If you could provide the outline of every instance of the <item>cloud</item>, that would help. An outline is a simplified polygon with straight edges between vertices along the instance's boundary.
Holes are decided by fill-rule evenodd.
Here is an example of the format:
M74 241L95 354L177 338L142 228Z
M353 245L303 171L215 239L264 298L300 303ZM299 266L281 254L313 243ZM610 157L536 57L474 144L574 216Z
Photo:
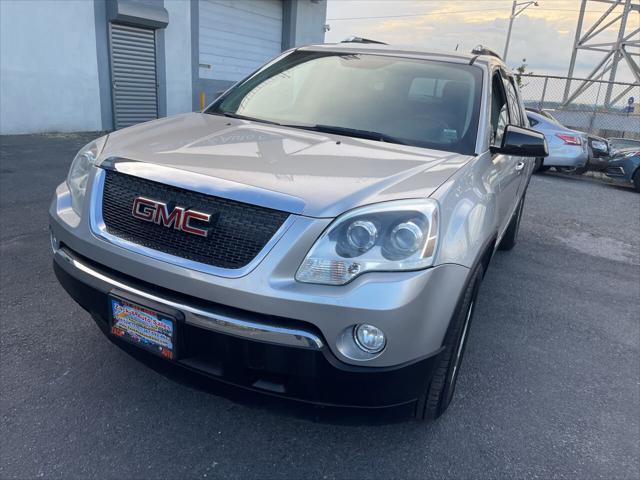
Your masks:
M479 43L502 54L508 26L511 2L497 0L451 1L361 1L329 0L327 17L332 30L327 34L327 41L338 41L351 35L375 38L389 43L418 45L430 49L452 51L458 46L459 51L469 51ZM515 19L509 52L508 65L518 66L525 57L531 70L543 74L566 75L568 71L580 3L579 0L539 0L540 7L531 7ZM577 58L575 76L582 76L589 73L601 55L581 51ZM590 25L608 5L594 6L591 1L584 25ZM429 14L421 16L376 19L330 20L334 18L397 15ZM602 42L615 39L618 26L612 25L597 41ZM627 77L623 69L620 80Z

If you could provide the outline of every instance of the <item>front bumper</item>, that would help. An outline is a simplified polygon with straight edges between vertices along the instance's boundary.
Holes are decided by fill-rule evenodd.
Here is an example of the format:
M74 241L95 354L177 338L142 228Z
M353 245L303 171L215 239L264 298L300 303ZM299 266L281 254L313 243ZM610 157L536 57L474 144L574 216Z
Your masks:
M91 210L87 202L81 219L71 210L68 188L63 184L58 187L50 209L50 227L57 241L76 254L101 266L107 266L116 274L142 282L164 292L186 295L198 301L219 306L225 311L244 312L241 318L231 318L240 321L268 318L288 319L308 327L307 332L313 332L340 362L348 365L374 367L395 367L434 355L439 351L451 319L467 282L470 270L458 264L446 264L419 271L366 273L345 286L334 286L303 284L294 279L295 272L312 245L331 220L292 215L291 225L269 252L251 271L241 277L230 278L190 269L124 248L96 235L90 226ZM353 327L360 323L368 323L384 330L388 343L382 353L366 358L357 358L341 347L351 338ZM193 312L185 314L187 323L209 330L216 330L219 323Z
M245 388L269 394L323 405L365 407L373 408L406 405L414 402L423 391L433 373L439 354L391 368L373 368L347 365L335 357L326 345L309 341L313 336L306 337L297 345L283 345L284 336L272 337L280 343L270 342L256 330L254 340L230 331L223 333L180 321L178 327L178 358L173 362L210 377ZM113 294L150 307L166 311L168 305L180 305L206 312L216 311L220 306L209 304L187 296L168 292L145 283L122 275L81 256L63 246L56 245L54 268L57 278L71 297L90 313L102 331L115 342L120 341L108 334L110 317L108 295ZM310 326L299 325L283 319L262 318L264 327L276 327L291 334L295 332L314 331ZM175 310L176 317L184 319L184 309ZM236 311L234 317L243 314Z
M627 159L623 158L610 161L607 166L605 172L608 177L624 182L629 183L633 183L633 173L635 169L634 165Z

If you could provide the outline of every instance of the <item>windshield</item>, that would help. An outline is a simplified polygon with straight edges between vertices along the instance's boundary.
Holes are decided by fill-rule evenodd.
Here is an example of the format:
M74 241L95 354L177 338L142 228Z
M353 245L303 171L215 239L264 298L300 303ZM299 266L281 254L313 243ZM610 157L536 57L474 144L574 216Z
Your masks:
M470 154L474 154L478 122L482 74L478 67L440 62L363 54L343 54L322 52L296 51L241 82L210 106L206 113L226 115L351 136Z
M636 148L640 147L640 141L631 139L610 139L610 143L612 147L618 150L622 149L631 148Z

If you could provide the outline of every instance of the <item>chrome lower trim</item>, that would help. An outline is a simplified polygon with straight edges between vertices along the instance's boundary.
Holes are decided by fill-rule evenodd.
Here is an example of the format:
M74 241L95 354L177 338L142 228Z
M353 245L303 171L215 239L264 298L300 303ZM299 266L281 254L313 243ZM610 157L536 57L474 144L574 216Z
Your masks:
M178 302L166 299L129 285L98 271L74 257L63 248L54 248L55 256L66 262L78 271L108 285L109 288L115 288L120 290L181 311L185 317L185 322L204 329L257 341L311 349L321 349L324 343L317 335L303 330L267 325L247 320L235 318L194 307Z
M227 278L238 278L246 275L258 265L293 223L295 219L295 215L290 215L254 259L243 267L235 269L222 268L190 260L146 247L123 239L107 232L102 213L102 201L105 179L105 170L97 167L92 186L89 206L90 218L90 227L92 232L96 237L133 252L168 263L192 270ZM190 185L183 185L179 188L190 189ZM176 183L166 183L176 187ZM209 194L214 195L213 191L208 191ZM230 198L224 195L217 195L226 198Z

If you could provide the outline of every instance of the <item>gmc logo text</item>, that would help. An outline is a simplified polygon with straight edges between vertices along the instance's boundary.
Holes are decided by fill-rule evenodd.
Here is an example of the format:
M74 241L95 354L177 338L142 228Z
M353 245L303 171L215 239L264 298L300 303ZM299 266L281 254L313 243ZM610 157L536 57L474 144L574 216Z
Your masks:
M193 220L208 223L211 221L211 215L209 214L176 206L171 209L166 203L142 197L136 197L133 203L132 212L132 216L138 219L182 231L191 234L203 237L207 237L209 232L207 229L200 228L191 224Z

